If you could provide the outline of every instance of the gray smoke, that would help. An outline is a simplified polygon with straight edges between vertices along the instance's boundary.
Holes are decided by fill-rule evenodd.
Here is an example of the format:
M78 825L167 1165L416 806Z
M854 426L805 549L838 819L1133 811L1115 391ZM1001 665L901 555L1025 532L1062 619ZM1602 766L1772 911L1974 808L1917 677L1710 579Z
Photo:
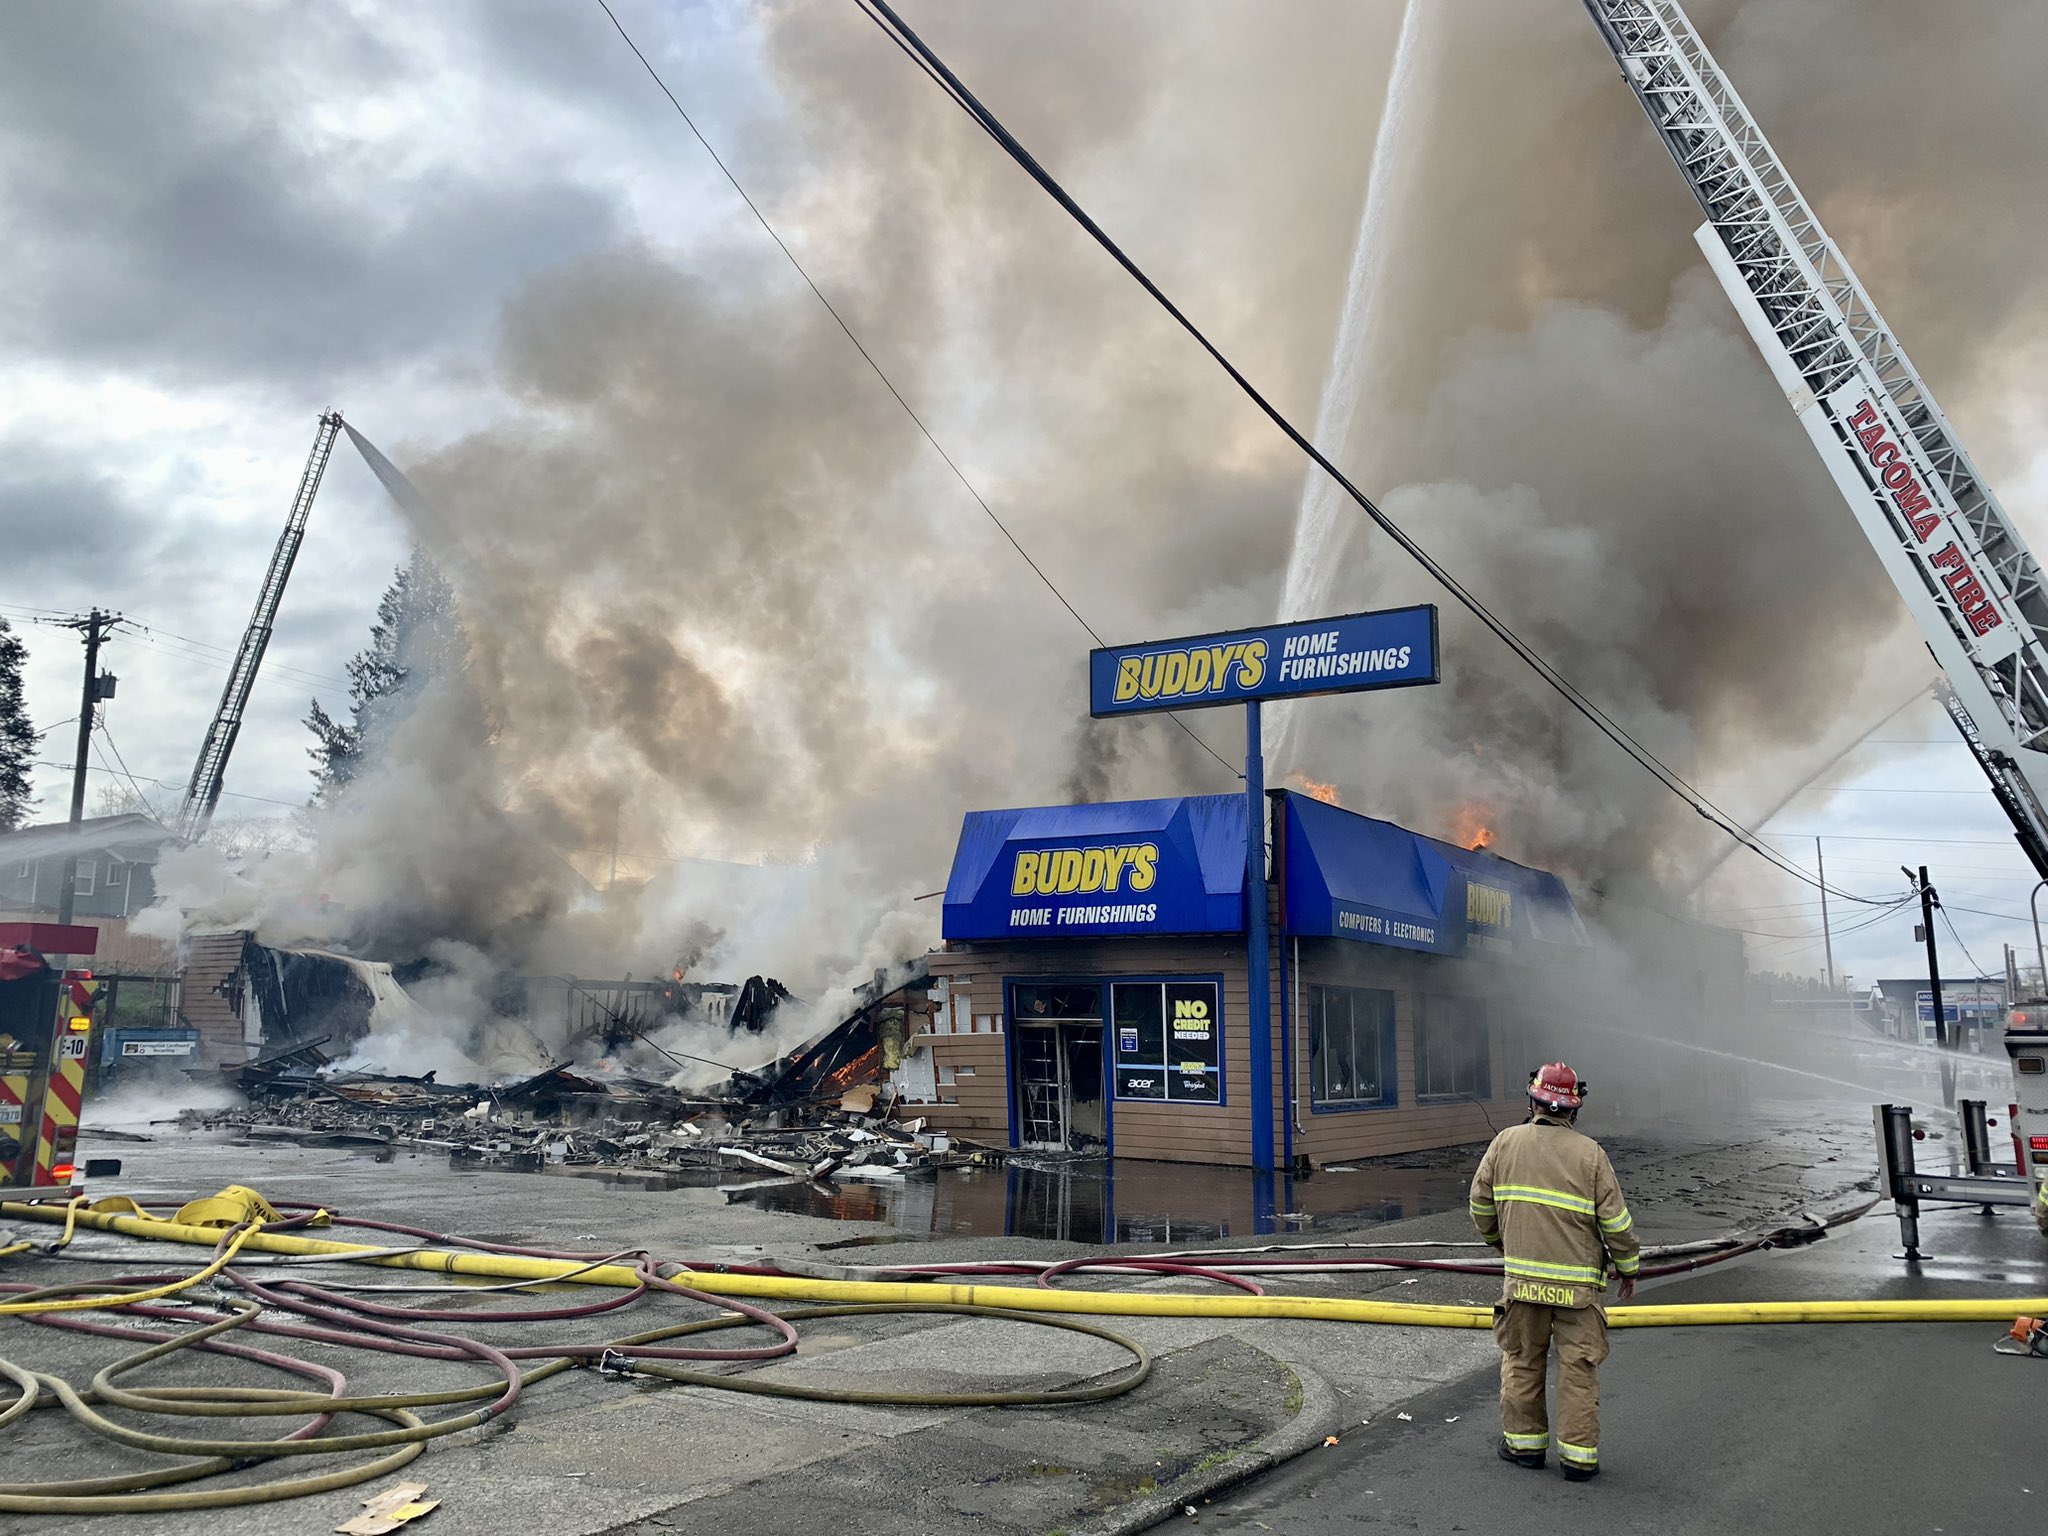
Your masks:
M222 897L312 939L343 910L385 951L445 939L525 969L657 973L715 931L704 965L827 993L930 942L959 814L977 806L1234 788L1234 777L1167 721L1086 723L1083 632L1021 564L764 236L737 210L684 253L625 243L532 281L504 311L495 370L505 419L454 443L415 445L363 413L436 516L414 530L458 585L471 668L416 711L284 883ZM1413 136L1359 417L1384 505L1518 629L1670 762L1760 807L1889 706L1913 649L1874 562L1691 244L1692 205L1578 5L1471 0L1428 9L1442 36L1417 60ZM850 6L791 2L757 13L787 119L719 128L736 168L909 399L1053 580L1110 641L1261 622L1279 604L1303 464L1211 364ZM1401 10L1389 4L1213 5L1055 2L921 16L931 42L1298 422L1315 420L1346 288ZM1729 0L1699 8L1724 59L1992 473L2012 469L2032 423L1999 393L2041 327L2034 161L2048 106L2027 75L2048 39L2048 15L2028 3L1991 7L1969 30L1906 0ZM1447 609L1445 686L1308 706L1288 766L1339 785L1345 803L1439 833L1482 811L1508 852L1600 884L1680 879L1705 856L1706 833L1482 633ZM1329 556L1332 609L1442 598L1377 539L1354 533ZM1234 718L1187 718L1233 764L1242 752ZM1924 94L1926 60L1969 88ZM634 879L605 891L613 847Z
M1359 473L1387 509L1512 625L1655 751L1744 816L1759 818L1895 704L1900 682L1927 671L1888 584L1688 238L1698 211L1579 8L1478 3L1428 9L1431 72L1398 117L1416 143L1372 339L1379 363L1354 401ZM2003 388L2018 357L2041 340L2038 199L2015 206L2048 117L2023 86L2023 58L2048 41L2048 14L2018 5L1988 8L1983 30L1956 28L1952 14L1907 4L1756 3L1695 6L1710 43L1993 474L2021 463ZM1493 827L1503 850L1604 885L1644 878L1681 887L1717 852L1716 835L1597 736L1472 621L1445 607L1446 686L1299 712L1293 766L1339 783L1346 801L1434 831ZM1353 521L1320 574L1336 611L1437 597L1404 559ZM1951 88L1928 92L1923 65L1936 56ZM1969 242L1954 238L1963 205L1975 207Z

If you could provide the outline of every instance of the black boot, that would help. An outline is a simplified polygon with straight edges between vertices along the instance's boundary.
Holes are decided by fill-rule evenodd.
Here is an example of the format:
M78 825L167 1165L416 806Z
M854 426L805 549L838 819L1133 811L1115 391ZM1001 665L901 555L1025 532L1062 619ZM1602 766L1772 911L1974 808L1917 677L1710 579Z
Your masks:
M1514 1451L1503 1438L1497 1446L1497 1454L1500 1459L1525 1468L1540 1470L1546 1465L1546 1457L1543 1451L1521 1452Z
M1583 1482L1592 1480L1600 1474L1600 1468L1597 1463L1590 1465L1579 1465L1569 1461L1561 1461L1561 1466L1566 1480L1572 1482Z

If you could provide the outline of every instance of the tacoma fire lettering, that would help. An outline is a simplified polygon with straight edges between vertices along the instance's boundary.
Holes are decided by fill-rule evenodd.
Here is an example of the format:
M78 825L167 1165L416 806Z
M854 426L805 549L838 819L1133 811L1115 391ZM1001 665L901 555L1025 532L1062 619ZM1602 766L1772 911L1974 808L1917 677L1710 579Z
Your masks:
M1855 438L1871 471L1905 518L1919 543L1926 544L1942 523L1909 460L1904 455L1870 398L1864 397L1842 422ZM2005 622L1954 539L1926 558L1939 572L1941 580L1973 634L1981 636Z

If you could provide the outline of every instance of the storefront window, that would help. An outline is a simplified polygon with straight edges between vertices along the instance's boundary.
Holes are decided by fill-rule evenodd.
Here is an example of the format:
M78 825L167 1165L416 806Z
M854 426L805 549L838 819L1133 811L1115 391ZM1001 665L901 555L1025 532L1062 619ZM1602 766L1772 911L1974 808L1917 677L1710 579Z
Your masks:
M1426 995L1419 998L1416 1034L1416 1080L1418 1097L1490 1099L1491 1077L1484 1003L1474 999Z
M1013 1014L1019 1019L1027 1022L1036 1019L1100 1022L1101 1016L1100 988L1092 984L1020 984L1013 989Z
M1216 982L1119 982L1112 985L1112 1026L1114 1030L1115 1093L1118 1098L1210 1104L1222 1103L1220 987Z
M1385 990L1321 986L1309 988L1309 1038L1312 1108L1323 1109L1388 1107L1397 1103L1394 1009L1394 994Z

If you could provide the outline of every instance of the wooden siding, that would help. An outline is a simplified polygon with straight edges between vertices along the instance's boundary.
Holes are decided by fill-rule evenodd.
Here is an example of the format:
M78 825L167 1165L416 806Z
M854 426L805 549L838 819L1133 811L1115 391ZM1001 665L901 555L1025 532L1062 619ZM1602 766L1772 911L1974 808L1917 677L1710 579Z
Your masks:
M1432 955L1334 939L1299 941L1290 1023L1296 1068L1294 1149L1316 1166L1362 1158L1486 1141L1494 1128L1518 1120L1526 1071L1523 1021L1512 1016L1512 969L1492 961ZM1384 1108L1317 1111L1312 1103L1307 1008L1310 987L1317 984L1381 989L1394 993L1398 1103ZM1417 1093L1416 1030L1419 998L1426 995L1480 1000L1485 1007L1491 1092L1484 1104L1460 1100L1424 1102Z
M1303 940L1288 1013L1294 1090L1289 1096L1281 1038L1283 972L1277 937L1272 958L1274 1157L1279 1160L1290 1102L1295 1125L1292 1152L1316 1165L1482 1141L1520 1115L1524 1076L1536 1060L1538 1032L1513 1009L1513 966L1488 960L1433 956L1351 941ZM1241 941L1185 937L1051 940L958 944L930 957L930 968L973 1001L955 1008L960 1017L1002 1010L1009 980L1038 977L1109 980L1182 975L1222 977L1225 1104L1214 1106L1113 1100L1113 1154L1119 1158L1251 1166L1250 1052L1245 954ZM1311 1101L1306 989L1316 983L1385 988L1396 995L1398 1103L1383 1109L1315 1112ZM1415 1088L1415 1021L1418 997L1425 994L1486 999L1491 1094L1486 1102L1420 1101ZM1009 1139L1008 1036L940 1034L928 1041L940 1066L973 1065L976 1075L937 1090L957 1103L919 1108L932 1127L1007 1146Z
M249 935L242 931L194 934L186 940L186 959L181 990L180 1014L200 1035L197 1066L210 1067L247 1060L255 1053L244 1041L242 1016L222 993L222 983L241 971L244 946Z
M931 971L946 975L953 990L972 996L972 1013L999 1012L1006 1007L1006 980L1045 977L1110 980L1183 975L1222 976L1224 1103L1218 1106L1111 1100L1112 1150L1116 1157L1250 1166L1250 1100L1245 1088L1250 1063L1243 947L1226 939L1182 938L1088 939L964 945L930 956ZM975 1078L939 1088L940 1096L958 1095L963 1121L971 1103L982 1124L957 1126L961 1134L1009 1145L1008 1033L1001 1035L944 1035L932 1037L935 1059L942 1065L969 1062L977 1068Z

